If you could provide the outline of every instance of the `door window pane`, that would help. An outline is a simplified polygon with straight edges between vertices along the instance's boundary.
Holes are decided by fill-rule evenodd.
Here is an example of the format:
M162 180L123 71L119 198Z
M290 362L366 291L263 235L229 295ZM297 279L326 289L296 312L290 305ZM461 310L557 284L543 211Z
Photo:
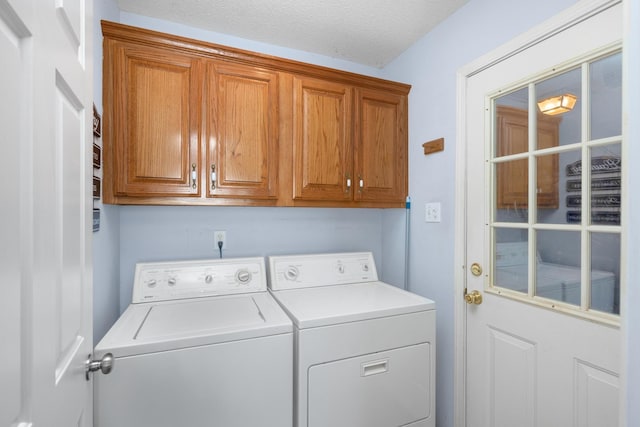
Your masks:
M540 230L537 233L536 282L535 295L544 298L579 306L581 301L580 233L572 231Z
M496 152L497 157L505 156L522 153L528 151L528 114L526 110L522 110L510 107L497 107L496 112L496 131L497 135Z
M508 289L524 293L528 293L528 271L529 259L527 233L526 229L497 228L495 232L496 249L494 263L494 286Z
M540 208L537 212L537 222L544 224L579 224L581 213L581 167L576 167L580 162L582 154L581 148L553 155L540 156L538 162L538 188L545 191L539 195L538 202ZM557 160L557 169L550 169L549 165L553 160ZM551 189L555 189L555 206L553 202ZM553 173L558 181L553 185Z
M495 114L496 136L495 151L494 153L496 157L504 156L521 153L528 151L528 88L525 87L517 91L501 96L495 100L496 109Z
M540 210L551 209L557 209L559 205L558 198L559 191L558 154L543 155L536 156L536 171L537 183L536 187L537 201L537 206Z
M511 218L511 221L519 222L526 221L527 216L528 194L528 159L519 159L495 164L496 178L495 198L497 211L496 216L503 218Z
M595 147L591 149L591 187L592 191L591 200L591 224L596 225L620 225L621 217L621 144L613 144L602 147Z
M622 55L618 53L594 62L590 64L590 87L591 107L590 111L591 139L599 139L614 136L621 135L622 129Z
M621 246L619 234L605 233L591 233L591 270L590 274L591 282L591 303L590 308L608 313L619 314L619 309L620 287L619 285L620 267L620 250Z
M538 121L544 124L544 128L556 128L558 132L557 146L577 143L582 140L581 129L581 110L582 106L581 93L581 69L577 68L538 82L535 86L536 100L540 114ZM546 148L545 139L538 136L537 149Z

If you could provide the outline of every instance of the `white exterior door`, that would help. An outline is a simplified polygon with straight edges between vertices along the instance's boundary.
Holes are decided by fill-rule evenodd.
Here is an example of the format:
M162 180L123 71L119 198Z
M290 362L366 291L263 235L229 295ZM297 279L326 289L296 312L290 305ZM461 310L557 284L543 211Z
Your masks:
M620 340L619 323L620 265L620 240L624 219L620 217L622 146L622 55L619 47L622 36L622 5L614 2L582 2L529 37L521 38L525 45L477 67L465 80L465 230L466 250L463 275L466 289L466 425L514 427L618 426L619 405ZM545 111L551 97L564 95L559 110Z
M92 382L85 379L84 364L92 349L92 277L90 244L92 219L91 177L92 115L91 16L92 2L80 0L0 0L0 55L3 59L0 74L0 169L2 176L0 183L0 266L4 275L0 301L0 426L92 426Z

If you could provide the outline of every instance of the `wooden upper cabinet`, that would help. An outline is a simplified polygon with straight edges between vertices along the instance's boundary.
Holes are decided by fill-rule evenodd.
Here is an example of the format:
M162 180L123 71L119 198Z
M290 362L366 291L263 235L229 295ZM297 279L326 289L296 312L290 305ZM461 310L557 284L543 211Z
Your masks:
M294 200L382 203L399 205L405 202L407 191L407 96L382 90L355 88L349 85L309 78L293 77L294 116L293 123L294 155Z
M207 66L207 142L208 146L206 163L207 177L207 195L211 197L221 197L263 199L273 199L277 197L278 167L278 73L242 65L211 62Z
M106 178L113 179L113 190L116 195L141 196L196 196L200 194L198 179L200 165L198 159L200 122L199 117L201 94L202 62L189 56L146 47L142 48L124 43L115 43L110 46L114 64L112 70L113 91L108 100L114 104L112 115L113 123L110 127L113 137L112 152L106 153L105 173L114 174ZM105 191L105 201L109 203L110 191ZM109 155L118 160L113 162Z
M407 119L407 96L375 90L357 89L355 137L355 187L354 200L359 201L382 202L393 202L404 203L407 195Z
M496 167L496 208L501 209L528 208L528 159L521 159L506 162L498 163ZM512 107L498 106L496 110L497 130L496 153L498 157L502 156L525 153L529 150L528 144L529 138L528 111ZM559 184L558 154L537 156L537 207L542 208L556 209L559 205ZM559 125L562 118L537 114L537 149L543 149L557 146L559 142Z
M302 77L293 77L293 163L294 167L293 190L295 200L318 200L347 201L352 199L353 176L352 135L352 107L353 91L350 86L318 79Z
M403 207L407 189L407 105L408 85L157 32L103 21L104 48L103 75L103 197L106 204L152 204L365 207Z

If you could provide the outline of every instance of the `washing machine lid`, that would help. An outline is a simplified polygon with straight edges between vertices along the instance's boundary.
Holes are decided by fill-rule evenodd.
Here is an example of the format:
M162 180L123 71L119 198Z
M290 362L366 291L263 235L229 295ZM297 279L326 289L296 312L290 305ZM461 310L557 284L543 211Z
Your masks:
M96 347L96 353L112 352L115 357L127 356L255 338L292 332L292 323L275 301L267 292L256 293L141 304L131 304Z
M371 319L411 313L435 309L435 303L431 300L379 281L371 282L339 285L272 291L272 293L292 319L295 325L300 329L310 328Z

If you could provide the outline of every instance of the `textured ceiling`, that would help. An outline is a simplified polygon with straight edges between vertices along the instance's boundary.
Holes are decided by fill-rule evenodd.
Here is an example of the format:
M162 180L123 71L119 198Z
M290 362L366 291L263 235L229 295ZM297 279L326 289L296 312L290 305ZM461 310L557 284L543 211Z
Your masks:
M121 10L261 42L287 47L380 68L386 65L439 23L469 0L231 0L117 0Z

